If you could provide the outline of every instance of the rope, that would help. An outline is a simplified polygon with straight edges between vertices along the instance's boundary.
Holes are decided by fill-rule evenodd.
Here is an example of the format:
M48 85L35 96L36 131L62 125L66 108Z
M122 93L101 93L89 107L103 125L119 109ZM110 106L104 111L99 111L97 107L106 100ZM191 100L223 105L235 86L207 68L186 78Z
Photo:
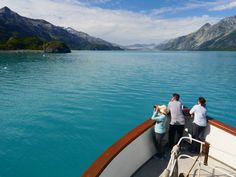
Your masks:
M201 154L199 154L197 158L196 158L194 162L187 175L187 177L189 177L189 175L191 171L195 165L199 158Z

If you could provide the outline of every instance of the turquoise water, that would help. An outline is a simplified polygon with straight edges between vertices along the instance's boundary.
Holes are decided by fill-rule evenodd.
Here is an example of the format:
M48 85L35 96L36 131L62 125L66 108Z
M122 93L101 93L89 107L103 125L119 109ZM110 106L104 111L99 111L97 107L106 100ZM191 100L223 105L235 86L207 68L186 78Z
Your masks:
M74 51L70 54L36 54L30 53L26 54L2 53L0 55L0 143L0 177L79 177L85 170L105 149L130 130L148 118L152 112L153 104L158 103L167 104L173 92L180 92L182 101L189 107L193 106L200 95L206 97L210 116L214 117L236 128L236 114L235 110L236 104L236 52L230 52L112 52Z

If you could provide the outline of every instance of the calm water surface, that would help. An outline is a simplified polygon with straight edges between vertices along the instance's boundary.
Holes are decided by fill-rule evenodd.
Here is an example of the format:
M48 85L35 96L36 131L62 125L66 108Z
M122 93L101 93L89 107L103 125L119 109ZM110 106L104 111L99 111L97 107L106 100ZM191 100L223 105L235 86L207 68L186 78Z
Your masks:
M0 158L0 177L79 177L84 171L105 149L130 130L148 118L152 112L153 104L158 103L167 104L173 92L181 93L181 98L185 105L189 107L193 106L200 95L206 97L210 116L214 117L232 126L236 127L236 77L236 52L230 52L108 52L74 51L70 54L46 54L29 54L0 53Z

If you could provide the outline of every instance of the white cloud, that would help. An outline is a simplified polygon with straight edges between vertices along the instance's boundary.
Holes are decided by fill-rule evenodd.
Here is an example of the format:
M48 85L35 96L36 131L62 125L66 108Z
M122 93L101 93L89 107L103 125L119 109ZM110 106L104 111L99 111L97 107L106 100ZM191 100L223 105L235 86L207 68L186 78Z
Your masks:
M160 8L151 10L151 13L149 14L154 15L158 15L166 13L175 11L177 8L167 7L164 7Z
M92 0L91 3L95 3L102 4L112 1L113 0Z
M224 4L219 5L209 9L211 11L221 11L231 9L236 8L236 1L231 1L233 2L228 2Z
M75 0L66 0L62 1L48 0L26 0L22 1L10 0L0 0L0 6L7 6L21 15L34 18L44 19L56 25L60 26L71 27L77 30L85 32L93 36L101 38L111 42L125 45L135 43L158 43L178 36L187 34L194 31L207 22L214 23L218 21L218 19L207 16L192 17L169 19L165 19L142 13L138 13L122 10L111 10L94 7L85 6L81 3Z
M236 0L221 0L211 1L209 2L197 0L192 0L194 1L191 1L178 7L164 7L156 9L151 10L150 14L153 15L158 15L170 13L176 13L178 12L190 10L202 8L207 10L210 11L221 11L235 8L236 6Z
M197 2L193 3L188 3L183 6L179 7L164 7L156 9L151 10L151 13L149 14L153 15L157 15L169 13L176 13L182 11L190 10L203 7L207 7L208 5L207 3Z

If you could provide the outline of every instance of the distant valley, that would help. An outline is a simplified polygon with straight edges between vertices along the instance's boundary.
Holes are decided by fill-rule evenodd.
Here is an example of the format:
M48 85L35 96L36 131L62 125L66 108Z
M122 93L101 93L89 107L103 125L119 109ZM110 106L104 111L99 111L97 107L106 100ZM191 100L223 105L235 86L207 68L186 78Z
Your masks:
M123 46L124 49L129 50L144 50L142 51L154 50L156 46L156 44L135 44L131 45Z

